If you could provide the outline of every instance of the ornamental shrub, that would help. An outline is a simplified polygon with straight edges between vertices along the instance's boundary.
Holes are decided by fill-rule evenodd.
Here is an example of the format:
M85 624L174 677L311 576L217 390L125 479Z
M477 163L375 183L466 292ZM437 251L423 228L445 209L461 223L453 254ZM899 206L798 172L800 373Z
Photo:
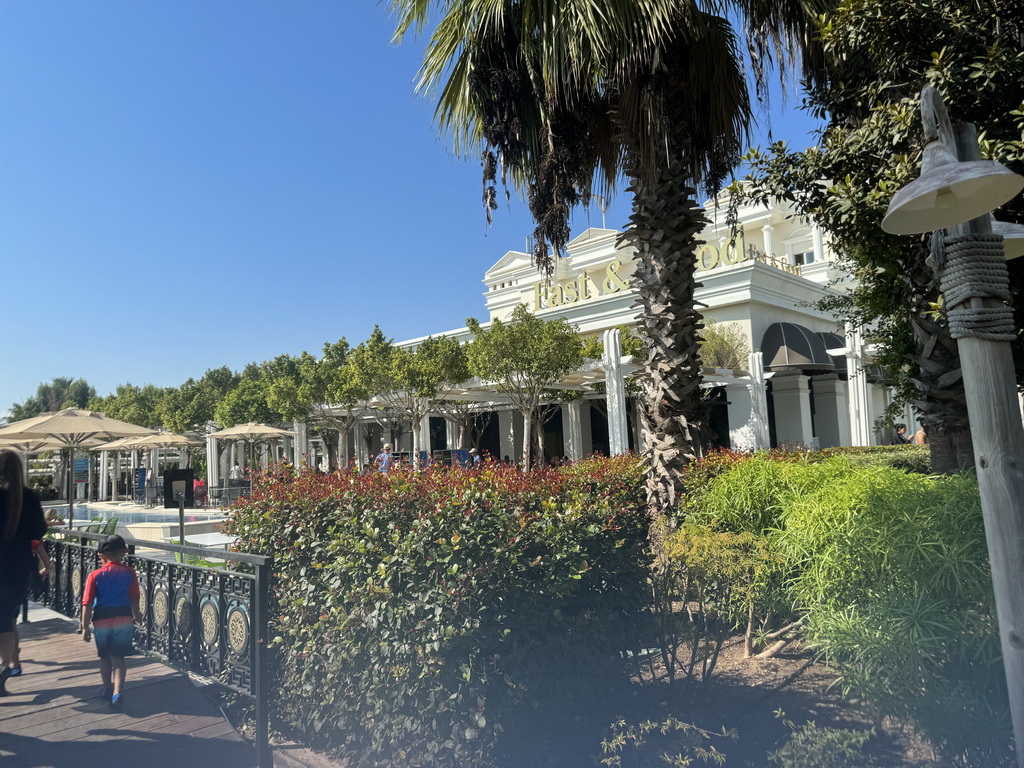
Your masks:
M881 467L859 469L786 506L776 544L799 570L790 587L796 606L808 612L807 635L841 671L843 688L881 714L890 714L915 723L951 764L996 766L1010 763L1008 707L978 488L974 475L923 476Z
M694 470L702 482L694 484L684 506L688 525L716 531L764 536L780 567L790 614L805 616L804 636L838 669L845 692L861 700L878 716L893 715L915 724L941 753L946 764L968 766L1012 764L1008 708L978 489L974 475L928 476L893 468L895 458L928 449L895 447L847 455L836 451L783 456L774 452L714 461L714 472Z
M233 508L232 528L244 550L275 556L275 612L272 632L276 674L274 704L278 720L360 766L490 766L514 743L545 747L544 723L561 708L580 714L609 698L623 681L621 653L628 649L644 605L647 527L636 457L584 461L569 468L526 473L494 463L477 470L437 470L364 475L341 472L327 476L304 472L288 483L269 476L256 481L252 495Z
M833 728L819 727L812 721L799 726L787 721L790 732L789 738L779 749L768 756L770 764L779 768L877 768L881 765L876 758L865 750L875 734L873 730L868 731L843 728Z

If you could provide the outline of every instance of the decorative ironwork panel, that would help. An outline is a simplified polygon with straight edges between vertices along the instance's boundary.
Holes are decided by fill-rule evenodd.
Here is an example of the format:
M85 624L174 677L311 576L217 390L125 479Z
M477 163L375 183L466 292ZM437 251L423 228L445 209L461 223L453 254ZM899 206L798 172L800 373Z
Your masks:
M134 644L137 651L156 658L173 667L214 679L240 693L254 696L257 628L255 624L256 579L254 575L221 569L196 566L170 560L168 555L155 556L132 554L125 562L136 571L139 583L142 620L136 623ZM87 538L74 534L63 539L48 539L46 543L53 565L48 587L37 592L37 598L53 609L70 617L78 618L86 579L89 573L100 565L96 549L88 544Z

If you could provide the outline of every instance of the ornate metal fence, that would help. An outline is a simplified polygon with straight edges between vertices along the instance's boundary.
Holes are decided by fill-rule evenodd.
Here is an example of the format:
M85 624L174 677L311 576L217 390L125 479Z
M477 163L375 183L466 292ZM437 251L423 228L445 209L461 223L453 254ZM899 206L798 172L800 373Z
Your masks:
M135 643L137 651L180 670L208 678L233 691L255 700L257 767L272 766L268 742L266 642L272 557L127 539L130 551L125 563L137 571L143 620L136 624ZM89 573L100 565L95 543L102 535L65 529L50 529L54 535L45 541L54 568L46 586L35 598L52 609L72 618L79 619L84 586ZM224 568L187 564L186 560L224 560ZM160 554L136 554L135 547L158 550Z

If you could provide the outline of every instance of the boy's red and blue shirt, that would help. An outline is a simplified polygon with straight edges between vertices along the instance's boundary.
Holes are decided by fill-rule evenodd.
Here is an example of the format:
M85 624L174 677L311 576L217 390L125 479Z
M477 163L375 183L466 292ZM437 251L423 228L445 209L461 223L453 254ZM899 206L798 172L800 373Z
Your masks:
M83 605L93 605L93 621L122 616L132 617L132 603L140 598L139 584L134 570L120 563L107 562L100 568L90 573L87 579L83 596Z

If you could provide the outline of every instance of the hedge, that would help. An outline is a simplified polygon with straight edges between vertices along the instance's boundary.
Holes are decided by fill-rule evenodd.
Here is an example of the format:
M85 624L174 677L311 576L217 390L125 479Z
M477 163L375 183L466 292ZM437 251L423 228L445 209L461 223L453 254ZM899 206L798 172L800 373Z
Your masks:
M568 707L582 711L624 684L621 655L632 641L645 604L647 524L636 457L586 461L569 468L525 474L512 467L486 465L481 469L362 475L302 473L290 481L268 476L256 482L251 496L234 507L231 528L245 551L275 555L275 614L272 632L276 675L274 704L277 722L301 732L309 742L331 749L359 766L490 766L538 721L537 713Z

